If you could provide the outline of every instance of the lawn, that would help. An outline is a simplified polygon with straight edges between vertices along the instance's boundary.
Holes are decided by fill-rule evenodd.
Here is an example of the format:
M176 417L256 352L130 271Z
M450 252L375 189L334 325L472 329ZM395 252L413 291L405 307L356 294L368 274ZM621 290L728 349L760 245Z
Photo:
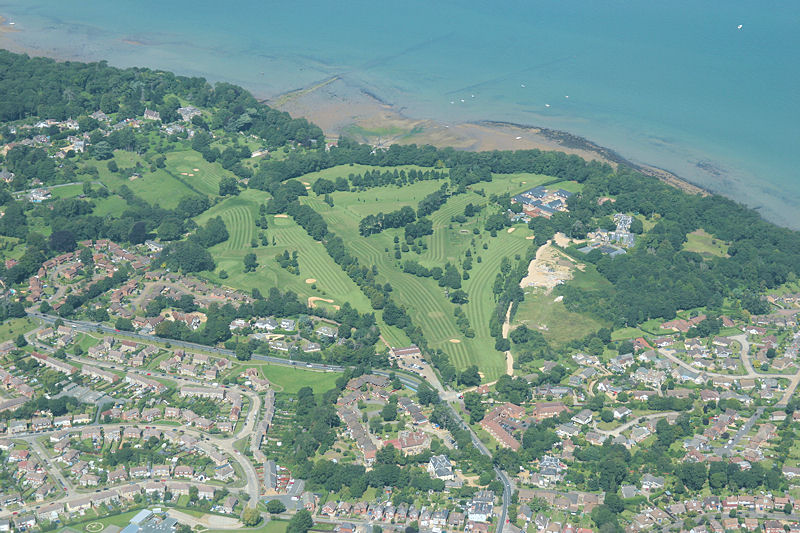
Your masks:
M370 171L377 170L381 172L393 172L395 171L415 169L419 171L428 171L432 169L413 165L405 165L393 167L381 167L369 165L351 164L353 165L340 165L314 172L306 174L297 179L310 185L322 177L333 181L340 176L346 178L351 174L358 175Z
M687 235L687 241L684 245L683 249L687 251L694 252L708 258L712 257L728 257L727 251L729 244L721 240L717 239L703 229L699 229L692 232Z
M314 240L290 218L267 216L269 229L261 230L254 225L260 205L268 199L268 193L249 189L236 196L225 199L195 219L198 224L204 224L209 218L220 216L225 222L230 234L230 239L209 249L217 264L217 269L212 273L205 275L212 281L243 290L258 288L264 295L272 287L278 287L282 290L292 290L305 300L311 297L333 300L330 304L339 305L348 302L361 312L372 312L369 301L357 286L328 255L322 244ZM275 257L285 251L298 252L299 274L292 274L277 263ZM244 256L251 252L256 254L258 266L255 272L245 273L243 263ZM269 246L251 247L251 241L262 231L268 236ZM223 269L229 276L223 279L219 276Z
M313 195L300 200L310 205L324 217L330 229L345 238L346 247L365 265L376 265L380 283L391 283L393 299L408 308L413 319L422 329L431 347L441 349L450 356L452 363L459 369L477 363L488 381L497 377L505 370L504 355L494 349L494 339L489 336L488 323L494 303L491 287L504 255L514 262L516 254L523 255L532 242L525 238L532 234L526 227L518 227L513 232L501 231L494 239L482 230L486 217L497 210L495 206L489 206L463 224L452 222L452 217L463 214L466 204L486 205L489 199L474 192L453 196L438 210L430 216L435 233L423 239L427 247L419 253L407 251L399 262L394 256L394 238L404 241L402 229L392 229L367 237L358 236L358 223L367 215L392 211L404 206L416 207L420 200L441 186L442 181L427 181L412 184L401 189L392 186L376 188L361 192L336 192L332 194L334 206L329 206ZM471 300L463 308L476 335L467 339L455 323L454 305L447 300L444 290L431 278L421 278L402 272L401 262L411 258L427 267L442 266L448 261L461 267L469 249L473 258L473 267L469 274L470 278L462 283ZM387 339L392 346L399 344Z
M105 198L92 199L92 201L95 205L93 212L94 215L99 216L105 216L109 214L116 215L124 211L128 205L126 201L121 197L115 194L112 194Z
M604 326L608 325L592 317L568 311L562 301L556 302L553 294L547 294L540 290L526 290L524 300L519 306L514 321L515 326L524 324L531 329L540 330L549 343L557 347L563 346L573 340L580 339Z
M83 193L83 184L70 184L70 185L58 186L51 187L50 190L53 198L69 198L77 196Z
M149 164L140 156L130 152L116 151L113 157L120 169L134 167L138 164L142 166L139 172L142 176L132 180L125 178L119 173L111 173L104 162L88 162L86 166L95 166L100 176L100 181L108 187L111 192L116 192L124 185L128 186L137 196L150 203L155 204L167 209L171 209L177 206L179 200L184 196L195 195L199 192L186 185L171 175L167 169L159 169L154 173L149 172ZM97 201L98 207L102 206L101 211L110 212L105 205L106 201Z
M244 531L250 533L285 533L289 522L282 520L272 519L255 528L241 528L237 531ZM230 533L231 530L204 530L203 533Z
M252 361L243 366L260 368L262 373L275 387L277 391L291 394L295 394L300 388L308 386L312 388L315 394L322 394L335 386L335 382L341 374L336 372L324 372L308 370L301 366L290 366L261 363Z
M25 317L23 318L15 318L7 320L0 324L0 342L11 339L15 339L20 333L25 333L35 328L38 324L30 318Z
M508 174L493 174L493 180L489 183L479 183L472 186L473 189L481 189L485 191L487 195L495 194L500 195L508 193L513 196L537 186L554 181L553 177L541 174L523 173L510 173Z
M172 175L186 182L193 188L203 194L214 195L219 195L219 183L223 177L234 177L232 173L222 168L221 164L207 162L200 153L193 150L184 150L167 153L166 170Z

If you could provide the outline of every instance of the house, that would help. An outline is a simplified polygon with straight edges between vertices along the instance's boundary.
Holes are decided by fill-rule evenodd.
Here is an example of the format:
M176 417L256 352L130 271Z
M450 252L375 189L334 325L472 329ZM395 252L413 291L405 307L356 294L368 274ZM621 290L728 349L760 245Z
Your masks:
M452 466L448 458L444 455L438 455L436 456L432 456L427 466L427 470L431 476L437 479L452 480L455 478Z
M618 407L613 410L613 415L615 419L621 419L632 414L632 410L626 407L622 406L623 407Z
M643 476L641 480L642 489L648 491L662 489L665 485L665 481L664 477L654 476L648 473Z
M587 425L591 423L593 418L593 414L591 410L587 409L583 409L578 413L570 419L575 423L581 425Z

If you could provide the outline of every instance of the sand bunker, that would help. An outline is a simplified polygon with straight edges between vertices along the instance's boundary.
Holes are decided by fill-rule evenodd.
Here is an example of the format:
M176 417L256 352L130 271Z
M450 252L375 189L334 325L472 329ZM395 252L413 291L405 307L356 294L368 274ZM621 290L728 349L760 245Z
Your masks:
M461 341L458 339L452 338L454 339L449 339L449 342L456 344L460 343Z
M305 281L306 284L311 284L316 283L317 280L314 278L307 278Z
M188 173L188 176L193 177L194 175L194 173Z
M516 229L516 227L510 227L509 229L508 227L507 233L511 233L515 231Z
M527 276L521 280L520 285L521 288L531 287L544 288L548 294L552 289L573 277L572 270L575 266L548 242L548 243L538 249L534 260L529 264Z
M303 181L301 183L306 186L309 186L310 184L309 182Z
M273 216L276 218L288 218L288 215L286 214L277 214Z
M534 240L535 236L533 235L531 235L526 237L526 240Z
M192 169L194 172L198 172L199 170L198 168L194 168Z
M188 173L186 172L181 172L180 174L184 176L188 175Z
M554 240L557 245L563 248L567 247L571 244L572 240L563 233L559 232L554 235Z
M329 304L333 304L334 300L333 299L329 299L318 297L308 297L308 306L312 308L317 308L317 302L324 302ZM331 305L335 310L339 310L341 306L337 305Z

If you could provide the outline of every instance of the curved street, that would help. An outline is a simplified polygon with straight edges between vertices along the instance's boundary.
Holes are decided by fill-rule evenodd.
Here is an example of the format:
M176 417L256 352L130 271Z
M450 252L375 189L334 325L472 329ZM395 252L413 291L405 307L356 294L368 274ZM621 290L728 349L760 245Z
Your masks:
M234 436L226 438L214 438L214 442L227 453L240 465L247 479L246 490L250 498L248 504L255 507L260 495L260 485L257 474L251 462L233 447L233 442L243 435L249 435L257 422L260 402L256 393L235 388L251 399L252 408L248 410L246 422ZM204 352L209 352L235 358L235 353L231 350L126 331L120 331L101 324L86 321L61 319L65 324L85 333L99 332L121 335L145 342L169 343L173 346ZM440 394L453 415L470 434L474 446L484 455L492 457L491 453L454 408L448 400L457 401L458 393L446 390L437 381L432 384ZM253 354L252 359L287 366L298 366L302 364L306 369L319 371L342 372L347 367L317 363L300 363L277 357L257 354ZM502 504L498 522L497 532L501 533L507 520L508 507L511 501L512 489L511 481L505 472L495 466L495 471L503 486ZM410 389L416 391L423 380L403 371L393 370L398 379ZM149 370L149 374L180 382L201 383L200 381L182 378ZM27 315L51 323L61 318L29 310ZM82 361L97 366L115 366L93 360ZM374 370L376 374L388 376L391 372L387 370ZM83 359L69 355L77 361ZM194 432L189 428L184 428L185 431Z

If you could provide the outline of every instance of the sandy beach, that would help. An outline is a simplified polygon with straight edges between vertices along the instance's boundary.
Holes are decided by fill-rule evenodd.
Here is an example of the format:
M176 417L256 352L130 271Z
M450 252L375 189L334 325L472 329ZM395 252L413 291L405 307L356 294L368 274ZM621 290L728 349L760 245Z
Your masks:
M293 116L303 117L320 126L328 138L335 139L342 135L382 148L395 144L428 144L439 147L452 147L459 150L477 151L534 149L559 151L580 156L585 159L606 162L615 167L622 162L671 185L693 194L708 194L705 189L663 169L632 163L612 150L569 132L530 125L496 121L462 122L445 122L408 116L394 106L361 87L352 85L337 75L277 96L255 95L262 101ZM9 35L19 31L0 15L0 47L19 53L49 57L61 61L94 61L98 58L72 55L53 49L31 49L22 47ZM131 46L146 46L145 42L135 39L122 39L125 44Z
M395 107L363 89L349 84L341 78L335 77L275 97L262 99L267 103L294 116L302 116L320 126L329 138L335 139L342 135L379 147L387 147L392 144L421 144L475 151L536 149L561 151L579 156L585 159L606 162L615 167L620 163L632 166L645 173L692 194L708 194L704 189L666 170L631 163L615 152L586 139L568 132L529 125L492 121L449 123L407 116Z

